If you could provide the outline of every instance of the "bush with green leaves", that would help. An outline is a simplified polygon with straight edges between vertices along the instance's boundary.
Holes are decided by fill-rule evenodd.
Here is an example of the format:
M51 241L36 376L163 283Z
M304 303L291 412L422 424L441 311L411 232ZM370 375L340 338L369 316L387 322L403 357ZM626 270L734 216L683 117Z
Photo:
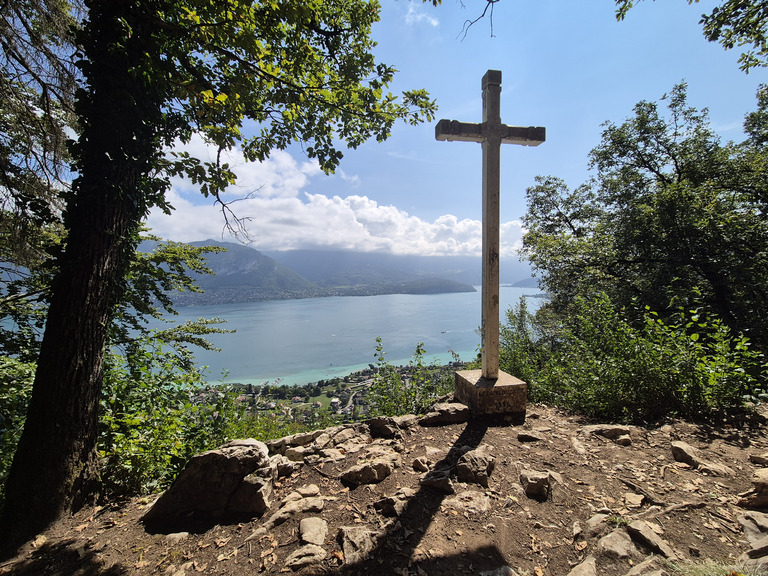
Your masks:
M526 297L521 297L517 305L507 310L506 317L506 323L500 326L500 338L499 361L504 370L526 382L530 382L535 379L551 354L555 332L546 320L552 316L541 310L535 315L529 312Z
M764 392L765 370L762 354L752 349L746 337L736 335L716 316L703 314L697 308L679 307L663 317L648 309L641 311L645 322L639 327L629 323L626 318L638 316L615 306L604 293L590 297L577 297L572 314L562 320L563 324L555 337L543 338L538 314L533 318L523 307L509 313L505 331L509 336L502 341L502 369L514 372L514 366L521 366L526 372L530 399L574 410L589 416L618 422L655 423L669 416L698 417L723 408L742 408L747 400L754 400Z
M425 352L423 343L418 343L415 350L407 371L403 374L386 360L381 337L376 338L376 374L367 396L370 415L385 415L390 416L406 414L419 414L424 412L440 397L453 391L453 374L435 361L425 365L424 357Z
M167 485L188 459L196 453L224 443L228 418L234 411L233 399L226 392L207 387L201 370L191 365L183 352L170 349L156 338L141 338L123 355L112 352L106 357L98 447L101 460L102 481L105 494L115 496L149 493Z
M21 434L32 387L35 365L31 363L26 363L10 357L0 357L0 496L4 493L5 481L7 477L15 450Z

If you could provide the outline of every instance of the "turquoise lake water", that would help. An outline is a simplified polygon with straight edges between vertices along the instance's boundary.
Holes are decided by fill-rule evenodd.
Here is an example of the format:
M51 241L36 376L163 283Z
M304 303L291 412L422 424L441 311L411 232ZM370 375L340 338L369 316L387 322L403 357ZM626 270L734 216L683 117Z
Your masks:
M229 321L223 327L236 330L234 334L213 335L209 339L221 352L196 351L199 363L208 367L210 381L260 384L281 379L282 384L303 384L345 375L375 363L376 338L381 337L387 360L394 365L407 364L418 342L424 342L426 360L446 363L452 360L451 350L457 353L464 362L476 358L480 339L477 329L480 323L480 289L473 293L426 295L387 295L360 297L334 297L179 308L178 320L218 317ZM505 311L519 302L521 296L536 294L536 289L501 287L500 296L503 324ZM529 310L535 310L541 305L542 298L528 298Z

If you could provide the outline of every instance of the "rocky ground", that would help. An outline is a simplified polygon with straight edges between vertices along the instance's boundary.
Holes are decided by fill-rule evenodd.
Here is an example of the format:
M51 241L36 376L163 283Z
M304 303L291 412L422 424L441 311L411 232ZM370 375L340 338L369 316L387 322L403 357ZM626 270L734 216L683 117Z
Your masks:
M599 425L541 405L529 406L524 424L470 419L459 405L441 405L429 418L403 417L335 428L267 443L240 442L189 463L187 481L181 480L153 507L156 498L137 499L122 505L91 508L61 521L0 566L1 575L147 575L190 576L196 574L349 574L418 576L452 574L589 576L694 573L688 566L710 560L732 566L730 574L768 574L759 565L768 558L768 518L759 508L768 506L768 440L763 416L728 418L710 425L675 422L653 429Z

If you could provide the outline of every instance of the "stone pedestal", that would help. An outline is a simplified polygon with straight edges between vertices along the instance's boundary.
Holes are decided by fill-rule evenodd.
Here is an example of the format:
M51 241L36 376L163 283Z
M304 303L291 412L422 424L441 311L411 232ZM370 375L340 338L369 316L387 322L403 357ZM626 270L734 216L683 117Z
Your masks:
M498 380L488 380L482 377L482 370L455 371L455 396L457 400L467 405L474 415L497 414L507 414L524 418L526 409L527 395L527 384L519 379L500 370Z

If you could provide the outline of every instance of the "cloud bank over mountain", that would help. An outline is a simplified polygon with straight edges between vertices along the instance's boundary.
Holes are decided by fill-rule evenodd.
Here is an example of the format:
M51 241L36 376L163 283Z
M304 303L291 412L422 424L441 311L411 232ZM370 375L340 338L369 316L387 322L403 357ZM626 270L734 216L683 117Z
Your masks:
M265 162L247 163L238 149L222 156L222 162L227 162L237 175L237 183L224 193L223 200L232 203L230 207L234 214L244 222L253 247L262 250L322 249L386 252L394 254L467 256L481 254L481 221L444 213L430 222L393 205L383 205L363 193L346 196L315 194L305 191L313 178L328 178L313 161L298 162L289 152L275 150ZM167 239L188 242L208 238L233 239L232 234L227 230L221 208L201 195L198 188L180 179L174 179L168 198L175 209L170 216L154 209L148 217L148 224L155 234ZM522 225L517 220L501 224L501 256L513 256L521 245ZM215 151L197 136L184 150L205 161L215 158ZM348 181L357 179L356 175L339 173L336 177ZM440 191L430 191L438 202Z

